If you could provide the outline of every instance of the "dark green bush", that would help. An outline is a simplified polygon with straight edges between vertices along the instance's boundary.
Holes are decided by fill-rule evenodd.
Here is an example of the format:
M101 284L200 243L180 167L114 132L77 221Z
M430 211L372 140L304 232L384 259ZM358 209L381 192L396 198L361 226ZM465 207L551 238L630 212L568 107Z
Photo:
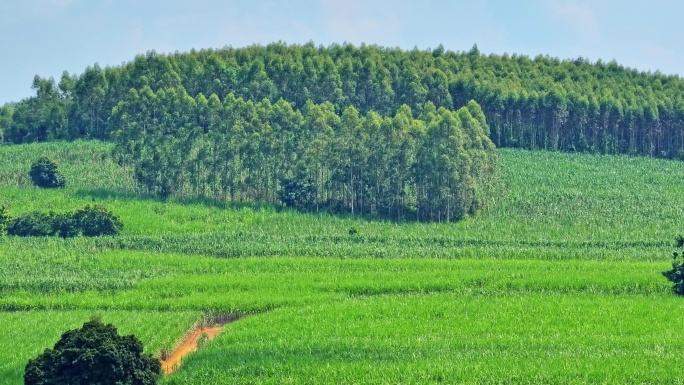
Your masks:
M123 229L123 224L120 218L104 207L97 205L87 205L82 209L69 213L54 213L30 212L9 220L6 230L8 235L25 237L34 236L59 236L64 238L75 237L79 235L87 236L116 235ZM4 211L0 210L0 220Z
M53 217L52 215L40 212L30 212L16 217L9 221L7 228L7 234L12 236L33 237L42 237L55 235L53 227Z
M67 213L57 214L51 213L53 234L61 237L66 238L75 237L79 235L80 229L73 217L73 213Z
M81 329L71 330L64 333L53 349L47 349L37 357L29 361L25 368L24 381L25 385L81 385L92 384L113 385L118 384L149 385L156 384L161 372L161 362L149 354L143 354L143 345L135 335L121 336L112 324L105 325L98 319L93 319L83 325Z
M72 217L75 224L78 228L83 236L117 235L123 228L123 224L119 217L115 215L109 210L102 206L98 205L88 205L81 209L76 211Z
M34 185L43 188L57 188L64 187L65 182L62 176L58 171L56 163L46 157L41 157L32 164L29 173L29 175Z
M317 189L314 182L306 176L301 174L293 178L285 178L281 180L281 188L278 192L278 197L286 206L301 209L306 209L311 207L315 203L317 194Z

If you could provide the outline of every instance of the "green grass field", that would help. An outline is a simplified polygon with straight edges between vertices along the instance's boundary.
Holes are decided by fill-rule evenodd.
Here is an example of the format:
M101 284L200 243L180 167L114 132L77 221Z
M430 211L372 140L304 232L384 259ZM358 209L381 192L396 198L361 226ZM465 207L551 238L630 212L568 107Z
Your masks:
M515 384L538 383L684 384L680 372L684 341L678 338L677 316L684 310L684 299L676 297L660 273L669 268L674 237L683 231L684 203L679 194L679 181L684 180L684 163L642 158L499 150L504 190L489 210L456 224L401 223L318 214L305 214L261 204L228 204L206 200L162 202L134 194L130 173L109 160L110 145L94 142L73 142L0 147L0 203L16 214L33 210L69 211L90 203L101 203L121 217L126 226L119 237L61 239L0 237L0 379L0 384L20 384L27 360L53 345L64 330L77 327L94 315L140 337L148 351L156 354L172 348L204 313L237 313L249 316L227 326L219 337L185 362L181 370L162 381L167 384L304 383L460 383ZM56 160L67 181L67 189L54 191L32 188L26 175L33 159L46 154Z

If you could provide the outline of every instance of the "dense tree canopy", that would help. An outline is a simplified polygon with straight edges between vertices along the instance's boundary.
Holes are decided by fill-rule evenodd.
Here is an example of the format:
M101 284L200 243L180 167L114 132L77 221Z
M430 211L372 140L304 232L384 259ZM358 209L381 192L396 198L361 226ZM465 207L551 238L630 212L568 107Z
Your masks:
M13 122L13 108L9 105L0 106L0 142L4 142L4 133L12 126Z
M164 55L148 52L121 66L105 68L94 65L78 76L64 72L60 81L35 77L33 84L36 96L0 110L0 131L4 131L4 140L13 143L59 139L92 138L104 139L120 128L111 119L112 109L133 90L148 87L155 93L162 89L183 87L190 97L216 94L220 101L230 96L258 103L266 98L274 102L282 98L290 103L293 109L303 110L308 101L318 106L328 101L338 115L352 105L362 116L374 111L383 116L393 116L406 104L417 118L426 102L453 111L473 99L481 105L491 129L491 137L496 146L608 153L629 153L667 157L680 157L684 148L684 81L677 76L641 72L623 67L613 61L592 63L582 58L562 61L548 56L482 55L476 47L467 52L454 53L443 49L406 51L365 45L355 46L348 44L317 48L314 44L296 45L274 43L266 46L214 49Z
M93 138L115 141L118 162L132 169L140 190L164 198L175 196L209 196L222 199L279 202L298 208L329 209L364 215L444 221L456 220L483 207L495 181L494 146L605 153L624 153L684 159L684 81L677 76L640 72L611 63L511 55L482 55L476 46L468 52L450 52L440 46L433 50L404 50L352 44L323 46L275 43L265 46L203 50L162 55L152 51L118 67L89 66L81 75L64 73L58 82L36 76L33 83L36 96L0 108L0 133L6 143L19 143L59 139Z
M29 360L25 370L24 381L25 385L70 385L110 384L155 385L161 373L161 365L159 360L143 352L143 345L135 335L120 336L116 328L110 324L106 325L96 318L84 324L81 328L65 332L52 349L47 349L40 355L34 359Z
M393 116L384 117L374 111L362 115L354 106L348 106L339 115L330 101L318 104L309 101L299 110L282 98L273 104L267 98L257 103L229 94L222 100L213 93L208 99L201 93L193 98L182 86L160 89L156 92L146 86L140 90L132 90L113 110L111 123L119 128L111 135L116 144L114 153L121 165L132 168L140 190L164 198L171 196L208 196L222 199L279 202L298 208L330 209L355 214L401 219L414 215L421 220L452 221L472 213L482 206L494 180L495 160L494 146L486 134L488 127L478 103L472 102L456 111L436 107L430 101L421 107L422 114L415 119L410 108L404 104Z

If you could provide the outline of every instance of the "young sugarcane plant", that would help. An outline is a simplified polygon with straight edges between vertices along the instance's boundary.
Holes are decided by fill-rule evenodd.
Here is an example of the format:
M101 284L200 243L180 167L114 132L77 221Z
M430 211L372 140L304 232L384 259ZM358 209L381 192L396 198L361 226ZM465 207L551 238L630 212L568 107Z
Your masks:
M684 251L680 250L684 247L684 237L680 235L676 240L676 247L680 252L677 251L673 252L672 269L662 273L668 280L674 283L673 290L676 294L684 295Z

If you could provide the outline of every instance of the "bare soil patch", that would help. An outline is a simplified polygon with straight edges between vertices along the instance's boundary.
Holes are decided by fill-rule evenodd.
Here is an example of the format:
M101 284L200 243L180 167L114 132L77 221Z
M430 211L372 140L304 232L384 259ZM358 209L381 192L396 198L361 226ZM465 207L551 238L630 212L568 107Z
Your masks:
M222 316L211 325L205 325L199 326L192 331L174 351L161 361L163 371L165 375L169 375L179 369L182 363L183 358L190 354L198 350L198 344L201 340L210 341L218 335L226 324L239 320L240 316Z

